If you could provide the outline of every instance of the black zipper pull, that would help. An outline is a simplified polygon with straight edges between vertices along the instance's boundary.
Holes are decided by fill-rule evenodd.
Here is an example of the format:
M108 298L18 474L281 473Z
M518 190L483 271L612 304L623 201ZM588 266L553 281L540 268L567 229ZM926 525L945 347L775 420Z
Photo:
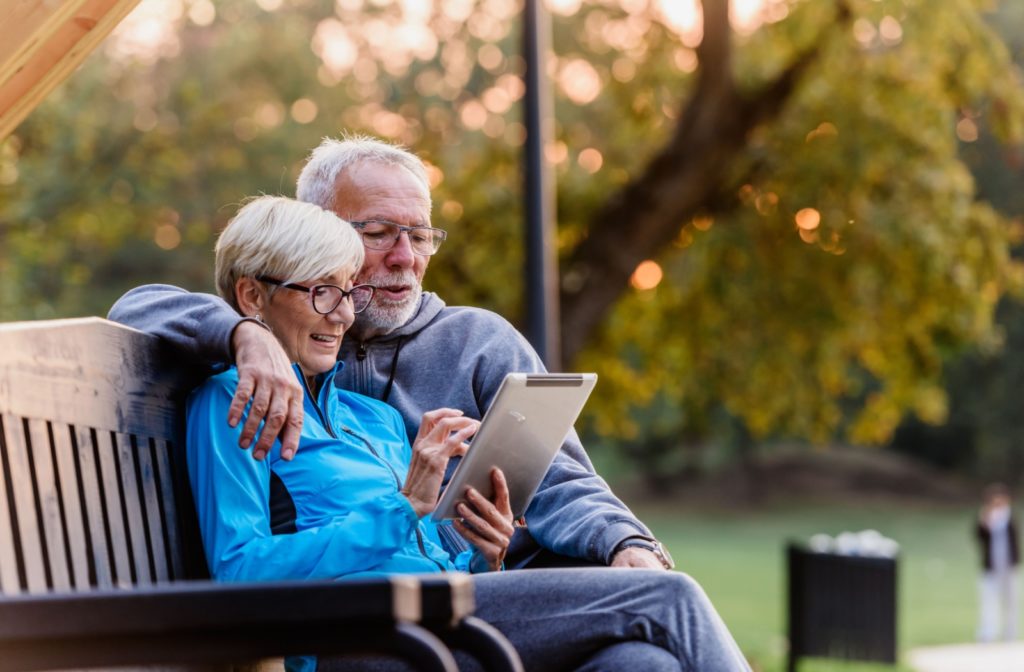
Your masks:
M365 360L367 354L367 350L365 342L359 342L357 351L356 356L358 361L362 361Z

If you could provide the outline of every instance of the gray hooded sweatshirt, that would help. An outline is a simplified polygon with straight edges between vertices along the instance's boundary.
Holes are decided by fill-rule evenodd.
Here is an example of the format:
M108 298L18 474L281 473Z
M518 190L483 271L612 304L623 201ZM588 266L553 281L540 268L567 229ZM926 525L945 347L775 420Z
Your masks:
M390 333L360 341L346 334L338 358L345 363L335 381L341 387L388 402L402 413L410 440L415 437L423 412L441 407L457 408L476 420L484 415L507 372L544 372L544 366L531 346L511 324L493 312L471 307L449 307L434 293L424 293L418 311L406 325ZM570 433L525 514L527 528L518 530L506 560L506 567L520 566L534 557L540 548L575 559L607 565L617 545L629 537L652 535L596 473L575 432ZM208 294L191 293L170 285L148 285L131 290L114 304L108 318L169 340L198 366L212 370L231 361L231 334L242 318L222 299ZM445 539L453 552L464 548L466 543L449 529Z

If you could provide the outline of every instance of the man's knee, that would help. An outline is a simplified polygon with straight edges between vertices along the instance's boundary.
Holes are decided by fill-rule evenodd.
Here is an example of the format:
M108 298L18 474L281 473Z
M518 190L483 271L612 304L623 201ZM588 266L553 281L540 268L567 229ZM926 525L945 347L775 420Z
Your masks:
M680 666L678 659L666 649L650 643L641 641L625 641L608 646L592 655L576 672L619 672L623 670L642 670L646 672L679 672Z
M680 602L684 602L696 600L703 601L708 599L703 589L698 582L688 575L681 572L666 572L662 575L666 587L665 590L671 593L674 598Z

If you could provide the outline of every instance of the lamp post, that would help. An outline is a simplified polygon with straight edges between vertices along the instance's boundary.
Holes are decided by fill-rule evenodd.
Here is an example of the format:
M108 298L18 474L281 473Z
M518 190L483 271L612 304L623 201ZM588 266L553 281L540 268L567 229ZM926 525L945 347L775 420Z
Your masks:
M523 20L523 54L525 65L525 94L523 100L523 114L526 133L524 160L524 185L526 232L525 294L526 304L526 335L550 371L561 371L560 352L557 252L555 225L555 201L554 178L543 152L553 136L554 115L546 69L547 58L550 52L551 19L543 6L543 0L525 0Z

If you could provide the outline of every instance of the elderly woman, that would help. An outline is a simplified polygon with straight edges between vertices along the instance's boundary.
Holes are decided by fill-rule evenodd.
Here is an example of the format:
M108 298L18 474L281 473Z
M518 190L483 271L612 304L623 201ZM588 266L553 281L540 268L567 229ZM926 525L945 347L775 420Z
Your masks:
M282 460L278 444L262 462L237 447L241 424L233 428L224 422L238 379L234 367L208 379L188 399L187 462L209 568L217 580L336 578L464 570L473 571L479 615L500 629L516 646L528 670L700 670L704 672L750 670L701 588L684 575L662 571L598 569L499 571L513 530L505 483L500 472L494 472L495 501L471 491L460 512L468 524L455 523L474 549L452 559L441 546L436 525L429 521L449 458L460 454L479 424L448 408L428 412L411 447L398 412L381 402L337 388L334 382L341 336L372 297L374 287L351 283L363 260L363 245L354 230L336 216L316 206L276 197L261 197L246 204L219 237L216 254L217 291L242 314L263 324L280 340L306 390L300 450L292 461Z

